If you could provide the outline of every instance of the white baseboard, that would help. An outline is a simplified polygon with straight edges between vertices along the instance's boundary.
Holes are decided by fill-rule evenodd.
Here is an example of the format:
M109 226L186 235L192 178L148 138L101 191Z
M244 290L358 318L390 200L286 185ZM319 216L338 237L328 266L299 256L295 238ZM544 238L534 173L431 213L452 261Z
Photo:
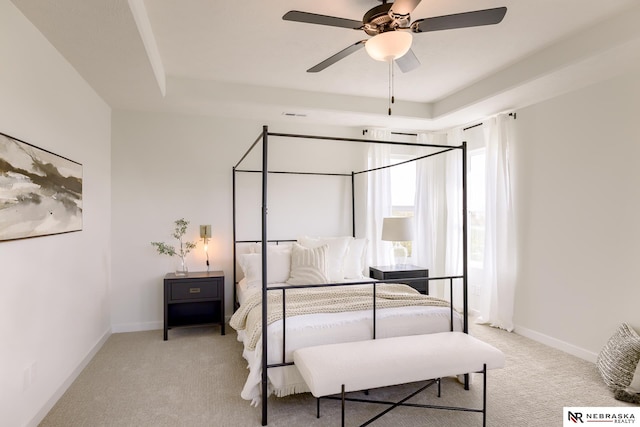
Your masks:
M48 400L27 425L29 427L37 427L42 421L57 402L72 384L80 374L102 347L112 333L109 328L90 350L68 377Z
M112 332L115 333L136 332L152 330L163 330L164 326L163 321L154 321L150 322L146 322L132 323L120 324L112 325ZM225 321L227 325L232 315L225 315Z
M161 330L165 327L163 321L154 321L150 322L146 322L132 323L120 324L112 325L112 329L113 333L136 332L152 330Z
M597 358L597 354L587 350L538 332L521 326L516 325L514 332L518 334L551 347L565 352L592 363L595 363Z

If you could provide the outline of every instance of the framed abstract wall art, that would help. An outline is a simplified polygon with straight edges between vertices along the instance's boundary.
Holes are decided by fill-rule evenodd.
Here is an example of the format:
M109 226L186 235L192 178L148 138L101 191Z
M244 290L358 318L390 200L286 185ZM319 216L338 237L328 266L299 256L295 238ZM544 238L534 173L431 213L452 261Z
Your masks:
M0 241L20 239L78 231L82 231L82 165L78 163L2 133L0 133Z

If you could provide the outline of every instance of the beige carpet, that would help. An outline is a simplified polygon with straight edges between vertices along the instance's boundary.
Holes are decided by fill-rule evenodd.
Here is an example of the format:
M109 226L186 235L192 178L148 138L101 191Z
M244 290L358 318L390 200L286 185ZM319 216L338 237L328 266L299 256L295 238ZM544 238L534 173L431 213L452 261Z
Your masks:
M237 341L235 331L229 328L226 336L221 336L218 327L171 329L168 342L163 341L161 331L113 334L99 352L46 417L40 425L61 427L84 426L223 426L261 426L261 411L239 397L247 374L246 363L241 357L242 347ZM517 335L483 326L472 325L472 334L505 351L506 369L490 371L488 377L488 408L487 425L492 426L562 426L563 406L628 406L614 399L599 377L595 365ZM269 398L269 426L337 426L340 422L340 402L323 400L321 419L315 418L315 400L309 393L282 398ZM410 408L396 409L375 422L371 426L454 426L481 425L481 414ZM432 387L411 401L446 405L481 406L481 378L479 374L468 392L454 379L443 380L443 396L438 400ZM347 426L358 425L386 407L380 405L352 403L347 406ZM391 399L409 394L415 386L400 386L372 391L371 397Z

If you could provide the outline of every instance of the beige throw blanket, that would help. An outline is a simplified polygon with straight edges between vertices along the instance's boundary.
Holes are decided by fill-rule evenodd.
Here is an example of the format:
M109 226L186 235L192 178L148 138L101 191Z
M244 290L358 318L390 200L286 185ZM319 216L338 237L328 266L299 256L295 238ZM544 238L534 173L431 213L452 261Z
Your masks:
M373 286L336 286L332 287L309 288L301 289L290 288L286 292L286 317L322 313L335 313L349 311L371 310L373 306ZM438 298L423 295L408 285L381 283L376 285L376 308L387 308L407 306L436 306L449 307L449 302ZM234 314L230 321L230 326L237 330L247 330L247 350L254 350L262 332L262 292L256 292ZM282 319L283 309L281 290L268 291L268 302L267 325Z

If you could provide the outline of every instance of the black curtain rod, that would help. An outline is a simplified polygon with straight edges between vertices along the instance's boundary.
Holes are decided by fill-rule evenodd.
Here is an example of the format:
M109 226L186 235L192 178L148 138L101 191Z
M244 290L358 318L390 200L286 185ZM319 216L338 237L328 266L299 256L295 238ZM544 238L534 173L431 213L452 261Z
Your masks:
M417 136L417 133L396 132L389 132L393 135L413 136ZM363 129L362 134L365 135L368 133L368 129Z
M395 132L391 132L392 135L416 136L418 135L415 133ZM479 123L462 129L464 131L483 125L482 121ZM513 113L509 113L508 115L513 117L515 121L516 117L516 113L515 112ZM368 131L369 130L365 129L363 131L363 135L365 135Z
M391 132L391 134L396 135L413 136L417 136L417 133L412 133L396 132Z
M470 127L463 128L463 131L466 131L473 128L478 127L483 125L483 123L481 122L479 123L478 123L474 125L468 126Z
M470 127L463 128L463 132L464 131L480 126L484 125L483 124L483 122L481 122L474 125L468 126ZM514 118L514 121L517 117L515 112L514 113L510 113L507 115Z

